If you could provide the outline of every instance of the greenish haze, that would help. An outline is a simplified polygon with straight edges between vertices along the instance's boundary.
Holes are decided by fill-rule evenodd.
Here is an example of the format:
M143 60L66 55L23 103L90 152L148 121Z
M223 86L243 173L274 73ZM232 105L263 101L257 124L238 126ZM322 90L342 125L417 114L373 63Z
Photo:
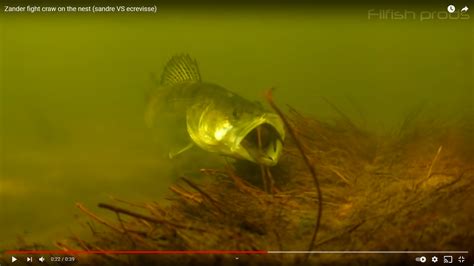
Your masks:
M125 199L141 201L162 199L177 174L196 171L201 165L166 160L167 152L154 132L146 128L143 118L146 91L153 85L149 74L159 75L166 61L175 53L188 53L198 60L203 79L219 84L250 99L262 99L263 90L276 86L275 96L278 103L291 105L304 112L327 118L335 113L321 97L328 99L359 124L374 130L389 131L397 127L405 115L420 104L426 104L440 116L449 118L457 114L472 114L473 57L472 22L456 20L411 21L389 20L367 20L367 11L282 9L195 10L163 9L155 15L137 16L118 15L40 15L2 16L1 21L1 113L0 234L2 243L14 243L16 235L26 235L28 239L51 243L52 239L64 236L68 229L78 230L75 203L81 202L95 210L94 206L112 195Z

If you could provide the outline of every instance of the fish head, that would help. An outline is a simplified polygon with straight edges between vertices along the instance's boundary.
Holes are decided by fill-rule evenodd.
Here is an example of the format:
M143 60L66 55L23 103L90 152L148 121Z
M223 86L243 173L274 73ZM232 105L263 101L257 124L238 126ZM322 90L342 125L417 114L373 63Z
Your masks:
M251 113L245 114L235 123L233 132L229 136L232 146L231 145L233 153L242 158L262 165L273 166L277 164L282 152L285 135L284 125L282 120L277 114L266 112L258 116L253 116Z
M220 108L219 104L212 104L204 106L198 105L188 110L187 121L187 127L189 135L196 144L205 150L226 155L234 158L247 160L259 164L270 166L276 165L282 152L285 135L284 125L280 117L276 114L264 111L254 105L238 106L233 106L236 108Z

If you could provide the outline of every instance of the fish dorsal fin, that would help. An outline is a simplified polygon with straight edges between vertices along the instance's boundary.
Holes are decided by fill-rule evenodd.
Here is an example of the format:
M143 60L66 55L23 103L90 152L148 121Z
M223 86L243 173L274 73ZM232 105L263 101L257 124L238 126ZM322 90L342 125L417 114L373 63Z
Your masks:
M172 57L168 62L165 67L161 77L161 85L171 85L181 83L187 81L201 81L201 78L196 60L195 60L188 55L178 55Z

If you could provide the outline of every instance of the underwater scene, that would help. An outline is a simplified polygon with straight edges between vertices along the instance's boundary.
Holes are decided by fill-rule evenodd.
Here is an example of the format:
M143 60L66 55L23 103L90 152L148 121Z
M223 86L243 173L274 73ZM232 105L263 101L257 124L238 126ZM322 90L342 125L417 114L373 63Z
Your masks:
M142 15L96 14L78 15L8 14L0 18L0 244L1 258L9 262L8 250L294 250L466 250L472 247L474 210L473 57L472 23L471 18L391 19L382 11L365 8L340 9L322 6L192 6L158 6L158 13ZM140 256L106 254L78 256L78 262L117 265L146 265L157 263L232 265L329 265L349 261L363 265L414 261L413 253L387 257L371 254L279 254L245 254L237 255ZM424 7L413 7L413 14L420 14Z

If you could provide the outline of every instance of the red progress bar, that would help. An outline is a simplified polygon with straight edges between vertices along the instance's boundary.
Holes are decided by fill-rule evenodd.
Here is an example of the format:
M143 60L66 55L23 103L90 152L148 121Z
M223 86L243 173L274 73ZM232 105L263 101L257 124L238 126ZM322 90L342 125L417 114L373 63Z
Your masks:
M251 250L247 251L243 250L9 250L4 252L7 254L15 255L26 254L63 254L76 255L99 254L268 254L268 251L262 250Z

